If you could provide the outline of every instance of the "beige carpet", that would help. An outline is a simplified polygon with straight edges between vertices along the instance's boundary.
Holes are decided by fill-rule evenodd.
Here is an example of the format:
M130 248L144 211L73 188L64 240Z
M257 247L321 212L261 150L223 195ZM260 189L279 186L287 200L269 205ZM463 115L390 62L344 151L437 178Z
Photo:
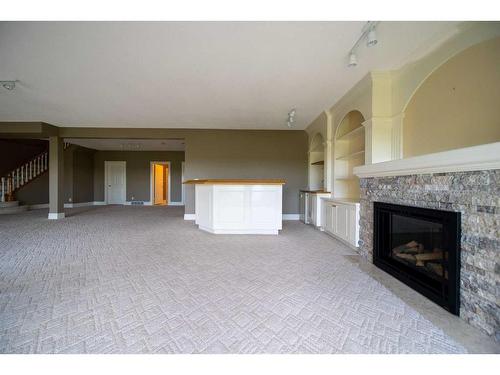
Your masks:
M286 222L280 236L213 235L197 230L193 223L182 221L183 207L145 207L111 206L67 210L70 216L61 221L48 221L44 210L0 217L0 352L7 353L349 353L462 353L464 348L351 261L353 253L328 236L298 222Z

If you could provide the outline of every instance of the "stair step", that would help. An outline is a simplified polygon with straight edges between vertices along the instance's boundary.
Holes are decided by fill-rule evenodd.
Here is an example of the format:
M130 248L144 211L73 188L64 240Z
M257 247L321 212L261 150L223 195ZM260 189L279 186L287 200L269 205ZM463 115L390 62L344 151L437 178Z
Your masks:
M0 215L5 214L13 214L27 211L28 210L28 206L14 206L10 207L0 207Z
M0 202L0 209L3 208L19 206L19 202L17 201L11 201L9 202Z

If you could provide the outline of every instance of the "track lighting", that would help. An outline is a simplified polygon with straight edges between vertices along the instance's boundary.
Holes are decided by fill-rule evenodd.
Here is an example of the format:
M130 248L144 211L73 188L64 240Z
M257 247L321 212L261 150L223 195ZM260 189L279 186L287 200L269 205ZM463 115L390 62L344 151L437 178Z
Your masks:
M12 80L10 81L0 81L1 86L7 90L11 91L15 88L17 80Z
M371 47L377 44L378 42L377 37L376 39L376 34L375 29L371 29L368 33L367 38L367 46L370 47Z
M294 122L295 122L296 109L294 107L288 114L287 125L290 129L292 127Z
M355 67L358 65L357 56L356 52L360 43L363 39L366 39L366 43L367 47L371 47L377 44L378 40L376 36L376 32L375 28L376 28L379 22L368 21L363 28L360 36L354 45L349 52L348 67Z
M355 53L353 52L351 52L349 56L349 60L348 67L356 67L358 63L357 61L357 57Z

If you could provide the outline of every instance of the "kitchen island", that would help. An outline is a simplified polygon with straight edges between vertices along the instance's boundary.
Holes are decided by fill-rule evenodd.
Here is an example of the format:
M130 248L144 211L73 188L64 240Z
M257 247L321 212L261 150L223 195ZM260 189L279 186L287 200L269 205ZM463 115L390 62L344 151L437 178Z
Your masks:
M196 179L185 181L184 184L195 184L195 222L201 230L216 234L270 234L277 235L282 228L282 189L285 181L281 179Z

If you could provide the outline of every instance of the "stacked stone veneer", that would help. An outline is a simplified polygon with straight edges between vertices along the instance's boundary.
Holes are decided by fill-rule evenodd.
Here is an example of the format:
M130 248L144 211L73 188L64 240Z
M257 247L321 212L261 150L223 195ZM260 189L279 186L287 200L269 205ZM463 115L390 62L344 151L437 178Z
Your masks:
M373 262L373 202L377 201L405 205L461 212L461 275L460 295L461 301L460 316L471 324L491 335L495 335L497 341L500 341L500 169L491 171L463 172L387 177L360 179L360 255L369 261Z

